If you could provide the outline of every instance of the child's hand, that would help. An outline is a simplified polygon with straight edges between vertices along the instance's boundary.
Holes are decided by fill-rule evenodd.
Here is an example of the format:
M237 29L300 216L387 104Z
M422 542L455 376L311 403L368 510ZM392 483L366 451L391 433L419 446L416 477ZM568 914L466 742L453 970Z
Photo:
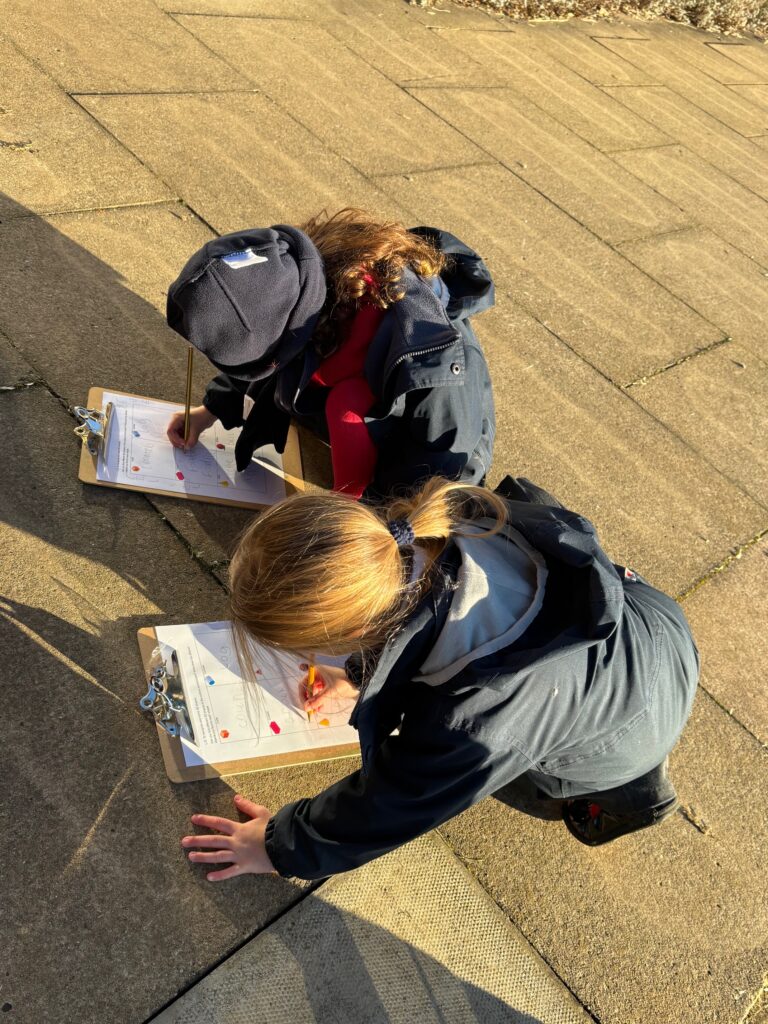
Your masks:
M252 818L244 823L224 818L198 814L192 816L191 823L222 833L214 835L185 836L180 842L185 849L200 847L200 850L191 849L189 860L194 863L209 864L229 864L225 868L210 872L206 876L209 881L220 881L248 873L274 873L275 869L266 851L264 839L266 826L271 816L270 810L236 794L234 801L237 809Z
M356 701L359 693L358 689L349 681L343 669L332 666L322 665L317 665L314 684L310 695L308 684L308 674L303 678L299 685L299 699L306 711L319 711L323 709L323 703L326 698L332 697Z
M175 448L184 449L192 448L197 442L201 433L212 426L216 421L217 417L210 412L205 406L199 406L190 410L188 438L185 445L184 438L184 424L185 416L183 411L175 413L172 417L167 428L167 436L170 442Z

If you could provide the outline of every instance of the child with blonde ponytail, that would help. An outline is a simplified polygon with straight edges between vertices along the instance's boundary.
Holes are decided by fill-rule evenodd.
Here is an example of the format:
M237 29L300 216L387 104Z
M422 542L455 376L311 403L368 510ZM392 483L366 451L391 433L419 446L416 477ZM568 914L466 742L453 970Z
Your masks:
M601 549L592 525L525 480L507 478L496 493L434 478L412 496L378 510L335 494L293 496L256 519L242 536L231 566L231 607L239 653L247 674L250 639L293 654L348 655L344 671L321 665L313 695L297 680L306 708L321 709L330 690L350 701L351 721L361 736L362 768L315 797L285 806L275 814L239 796L234 800L247 822L195 815L192 822L220 833L183 838L191 862L226 866L207 874L215 882L243 873L271 871L311 879L354 868L431 829L482 798L514 782L550 804L558 800L567 829L583 844L600 845L669 817L678 804L665 764L690 712L698 675L698 655L680 607L629 569L614 565Z

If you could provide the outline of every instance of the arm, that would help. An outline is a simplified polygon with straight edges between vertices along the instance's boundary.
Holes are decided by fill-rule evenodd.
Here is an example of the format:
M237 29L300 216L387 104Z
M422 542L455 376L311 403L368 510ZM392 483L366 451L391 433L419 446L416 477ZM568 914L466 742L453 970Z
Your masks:
M244 406L244 398L249 386L248 382L235 379L221 373L212 380L207 387L203 400L203 405L215 418L221 421L225 429L231 429L243 426L244 418L243 412Z
M399 735L388 737L375 757L368 776L357 771L312 799L300 800L281 809L268 823L265 836L267 854L279 873L312 879L355 868L436 827L530 767L528 760L503 738L493 751L473 738L468 730L451 728L432 715L426 700L423 706L425 716L415 715L416 725L411 728L404 722Z

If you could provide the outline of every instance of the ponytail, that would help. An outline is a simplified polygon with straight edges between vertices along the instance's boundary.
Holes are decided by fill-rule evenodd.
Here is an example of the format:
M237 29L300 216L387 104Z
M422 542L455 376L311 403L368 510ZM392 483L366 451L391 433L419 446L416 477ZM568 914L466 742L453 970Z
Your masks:
M500 497L485 489L433 478L410 497L396 499L380 511L335 493L294 495L270 509L249 525L240 539L230 567L231 610L238 654L245 669L251 664L247 653L249 637L269 647L298 653L336 655L380 647L399 627L432 583L431 566L451 536L462 535L473 520L472 532L489 536L501 529L508 510ZM425 559L402 557L410 549L424 549ZM476 521L489 516L495 521L490 527ZM411 579L411 567L422 565L415 578Z

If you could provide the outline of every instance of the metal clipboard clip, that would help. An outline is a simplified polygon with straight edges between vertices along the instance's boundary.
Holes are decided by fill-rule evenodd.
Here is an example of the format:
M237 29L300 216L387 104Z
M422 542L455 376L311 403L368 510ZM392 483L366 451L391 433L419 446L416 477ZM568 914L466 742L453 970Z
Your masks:
M138 701L142 710L151 711L157 724L173 737L182 737L194 742L194 733L185 702L178 661L175 650L168 645L161 642L153 651L150 663L150 676L147 694Z
M80 422L73 432L81 439L83 444L92 455L96 455L101 448L106 453L110 423L112 418L113 403L109 402L104 410L92 410L77 405L72 409L76 417Z

